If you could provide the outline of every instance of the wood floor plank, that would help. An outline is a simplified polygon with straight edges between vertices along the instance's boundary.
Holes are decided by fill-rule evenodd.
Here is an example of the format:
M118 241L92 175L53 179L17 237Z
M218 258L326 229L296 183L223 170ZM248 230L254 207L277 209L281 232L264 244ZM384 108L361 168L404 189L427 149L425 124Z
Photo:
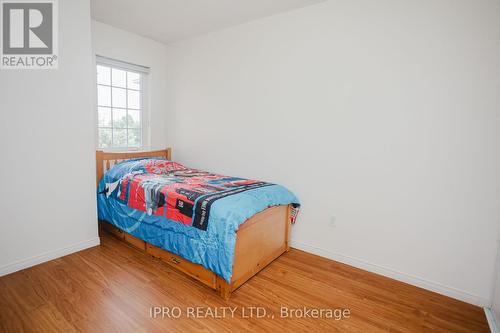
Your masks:
M18 272L0 278L0 332L231 332L402 332L489 332L485 316L481 308L419 288L294 249L280 257L235 292L229 301L223 300L212 290L145 253L139 251L105 234L100 246L89 249ZM339 320L329 318L281 317L280 307L291 309L350 309L350 317ZM186 312L197 307L206 311L230 307L236 309L233 316L229 315L222 319L211 316L195 319ZM181 318L151 317L150 312L152 306L181 309ZM249 317L251 307L261 307L266 313L265 318Z

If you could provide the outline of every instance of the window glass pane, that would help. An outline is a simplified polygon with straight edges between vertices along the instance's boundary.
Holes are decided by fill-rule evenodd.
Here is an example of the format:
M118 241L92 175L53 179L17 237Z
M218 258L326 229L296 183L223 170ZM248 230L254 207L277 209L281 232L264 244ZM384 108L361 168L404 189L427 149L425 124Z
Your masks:
M127 130L125 129L113 129L113 146L116 147L127 147Z
M141 89L140 84L140 74L132 72L127 72L127 84L128 84L127 88L132 89L139 90Z
M101 106L111 106L111 89L110 87L98 85L98 105Z
M128 143L129 147L139 147L141 143L141 137L140 130L138 129L129 129L128 132Z
M105 107L98 107L98 126L101 127L110 127L112 126L111 119L111 108Z
M98 132L99 138L99 147L104 148L111 147L112 141L112 134L111 129L105 129L99 128Z
M140 109L140 95L139 91L127 90L128 96L128 108L136 109Z
M112 99L113 107L120 107L125 108L126 106L126 90L124 89L112 87Z
M113 68L112 71L112 86L121 87L126 88L126 71L121 70Z
M97 83L99 84L110 85L111 83L111 79L110 75L111 71L109 67L101 66L102 65L97 65Z
M113 127L116 128L127 128L127 122L126 113L126 109L118 109L114 108L113 111Z
M142 144L142 105L143 91L142 82L144 74L115 68L105 64L96 65L97 79L97 84L98 140L100 148L115 148L140 147ZM127 66L124 62L123 66Z
M130 110L129 108L128 113L128 128L140 128L141 124L141 119L140 110Z

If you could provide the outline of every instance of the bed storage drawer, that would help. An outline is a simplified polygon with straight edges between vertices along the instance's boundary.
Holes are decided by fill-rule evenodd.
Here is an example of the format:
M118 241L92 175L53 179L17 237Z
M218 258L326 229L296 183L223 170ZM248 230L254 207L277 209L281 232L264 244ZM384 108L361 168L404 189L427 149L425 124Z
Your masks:
M146 248L146 243L142 240L127 233L124 233L124 240L128 243L135 247L140 249L144 251Z
M125 237L125 232L112 225L108 222L104 221L99 221L99 224L100 228L106 231L116 237L120 239L124 239Z
M139 249L146 252L190 276L203 283L211 288L216 289L216 274L200 265L191 262L179 256L148 243L121 230L105 221L100 221L100 227L117 238L121 239Z
M172 253L150 244L146 242L146 251L153 256L159 258L164 262L174 267L179 270L212 288L216 288L216 274L208 270L202 266L191 262L183 258Z

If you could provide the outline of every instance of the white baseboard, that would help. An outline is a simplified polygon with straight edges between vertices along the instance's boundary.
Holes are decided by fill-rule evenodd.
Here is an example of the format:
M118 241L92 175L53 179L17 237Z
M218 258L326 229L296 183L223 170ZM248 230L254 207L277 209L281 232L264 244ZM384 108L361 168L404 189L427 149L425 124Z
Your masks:
M100 237L96 237L91 239L79 242L70 246L55 250L46 252L42 254L38 255L11 263L4 266L0 267L0 277L14 272L46 262L76 252L92 247L96 246L100 244Z
M428 290L450 297L472 304L484 307L488 307L492 304L490 300L464 291L435 282L418 277L364 261L359 259L332 252L328 250L305 244L291 239L291 247L320 256L343 263L368 271L419 287Z
M489 326L491 333L500 333L498 330L498 326L497 326L494 314L491 308L487 307L485 307L484 310Z

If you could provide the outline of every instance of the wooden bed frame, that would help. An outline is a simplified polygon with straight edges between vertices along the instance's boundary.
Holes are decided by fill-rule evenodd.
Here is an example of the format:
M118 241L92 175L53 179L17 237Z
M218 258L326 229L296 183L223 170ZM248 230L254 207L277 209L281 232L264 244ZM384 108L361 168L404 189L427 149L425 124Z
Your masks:
M99 221L100 233L104 230L155 257L215 290L227 301L231 294L239 287L278 257L283 253L289 251L290 205L271 207L255 215L240 226L237 232L233 266L233 275L230 283L202 266L191 262L175 254L152 245L117 228L105 221ZM111 168L115 163L128 159L144 157L161 157L171 160L171 147L163 150L138 152L112 152L96 151L96 168L97 174L96 179L97 183L102 179L104 172Z

